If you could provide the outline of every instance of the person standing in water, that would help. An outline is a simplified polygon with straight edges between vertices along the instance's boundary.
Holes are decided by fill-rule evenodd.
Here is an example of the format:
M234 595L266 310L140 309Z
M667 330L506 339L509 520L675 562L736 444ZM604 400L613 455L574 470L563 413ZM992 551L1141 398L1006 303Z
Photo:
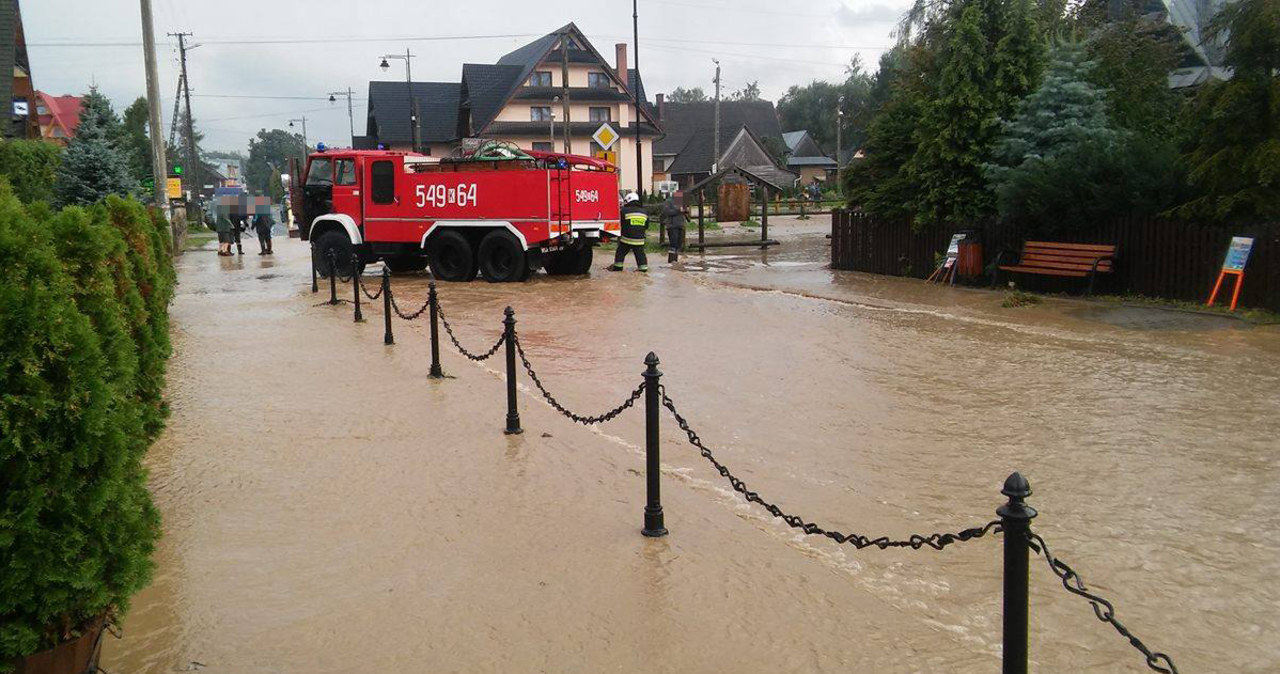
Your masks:
M684 246L687 218L687 214L684 208L682 191L677 191L664 204L661 213L661 221L667 230L668 248L668 263L674 263L678 261L680 253Z
M260 247L260 251L259 255L273 255L272 244L272 231L274 224L273 218L270 213L270 205L259 206L257 214L253 217L253 226L257 235Z

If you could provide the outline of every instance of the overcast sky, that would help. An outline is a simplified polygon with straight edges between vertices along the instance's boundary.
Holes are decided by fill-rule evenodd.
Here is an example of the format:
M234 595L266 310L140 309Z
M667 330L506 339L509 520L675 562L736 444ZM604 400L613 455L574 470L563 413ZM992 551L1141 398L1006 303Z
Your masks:
M310 141L349 144L346 99L330 105L326 93L349 87L355 91L356 133L361 134L369 80L404 79L403 61L394 61L388 74L377 68L381 54L412 49L414 81L459 81L462 63L493 63L503 54L573 20L611 63L616 42L631 42L631 2L627 0L472 0L468 2L429 0L153 0L166 136L171 120L179 69L176 41L165 33L188 30L199 47L188 52L193 110L208 149L246 151L249 139L261 128L286 128L289 119L306 115ZM726 93L758 79L764 96L775 101L791 84L843 79L843 67L856 52L872 71L881 52L892 43L891 31L911 0L818 0L785 3L774 0L640 0L640 66L650 96L682 86L712 89L713 58L720 58ZM139 0L24 0L21 5L36 89L55 94L81 94L95 83L119 111L145 92ZM473 39L429 39L479 36Z

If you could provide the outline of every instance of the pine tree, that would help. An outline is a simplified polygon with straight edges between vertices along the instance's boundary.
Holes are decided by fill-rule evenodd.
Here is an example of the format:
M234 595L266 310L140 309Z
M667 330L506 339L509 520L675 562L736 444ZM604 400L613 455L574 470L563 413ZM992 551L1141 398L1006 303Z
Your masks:
M1083 44L1065 43L1055 48L1041 86L1023 101L1015 118L1005 123L993 150L994 161L985 167L1002 218L1026 218L1027 233L1049 234L1105 218L1128 215L1151 215L1167 207L1176 194L1178 179L1167 147L1142 141L1136 134L1115 128L1109 119L1107 93L1089 81L1096 63L1089 60Z
M1179 208L1179 213L1220 219L1269 220L1280 219L1280 0L1241 0L1223 8L1213 22L1211 37L1227 36L1224 63L1233 70L1231 80L1204 85L1189 112L1188 132L1193 146L1186 157L1190 165L1190 180L1204 195Z
M920 187L915 213L916 224L938 221L964 221L981 216L990 211L992 203L982 172L997 126L995 97L991 95L987 68L992 56L992 46L982 32L983 17L976 1L964 5L952 26L949 38L940 56L940 68L936 95L924 108L920 126L916 130L917 150L908 167Z
M112 194L124 196L138 191L138 182L131 176L128 153L123 149L120 142L122 135L120 122L107 98L97 91L95 86L84 98L80 122L75 135L64 153L55 188L57 199L61 205L81 205L92 204Z

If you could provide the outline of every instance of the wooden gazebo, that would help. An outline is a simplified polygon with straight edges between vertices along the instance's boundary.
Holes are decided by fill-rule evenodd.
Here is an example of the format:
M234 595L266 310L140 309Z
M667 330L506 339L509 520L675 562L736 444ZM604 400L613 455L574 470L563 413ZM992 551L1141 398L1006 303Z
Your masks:
M685 193L696 192L699 209L698 214L698 242L688 247L703 250L711 247L758 246L764 249L779 242L768 238L768 207L770 190L781 191L784 187L774 183L759 172L752 171L750 167L732 166L714 173L684 190ZM745 179L760 188L761 220L761 237L759 241L730 241L706 244L704 219L705 189L716 184L732 174Z

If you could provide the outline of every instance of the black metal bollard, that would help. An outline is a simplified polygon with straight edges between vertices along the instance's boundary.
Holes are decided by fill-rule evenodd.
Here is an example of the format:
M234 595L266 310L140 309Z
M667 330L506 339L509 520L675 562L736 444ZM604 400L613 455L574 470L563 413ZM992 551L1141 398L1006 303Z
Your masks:
M1008 497L1008 502L996 510L1001 519L1004 538L1003 637L1002 674L1026 674L1028 670L1029 549L1030 537L1030 522L1038 513L1024 501L1032 492L1029 483L1020 473L1015 472L1006 479L1001 493Z
M505 434L510 435L523 433L517 408L517 394L515 360L516 356L515 341L515 326L516 322L513 309L509 306L504 311L505 317L503 322L505 327L504 331L506 351L506 359L507 397L508 407Z
M430 336L431 364L428 378L439 379L444 377L440 364L439 351L438 318L438 298L435 284L433 280L429 285Z
M650 352L645 359L646 369L643 374L645 382L646 434L646 458L647 500L644 512L644 527L641 534L648 537L659 537L667 535L668 531L665 527L663 510L660 500L660 413L659 380L662 374L658 369L659 360L655 353Z
M314 240L311 244L311 293L318 293L318 285L316 265L316 249L315 251Z
M336 292L336 280L337 274L336 255L332 249L329 249L328 256L330 265L329 276L331 295L328 304L335 305L339 303Z
M385 346L394 344L392 328L392 317L393 311L391 294L390 273L388 269L384 267L382 277L382 292L384 308L383 307L385 324L384 341Z
M352 258L353 267L352 272L353 299L354 311L353 322L364 322L361 307L361 296L358 257L354 252Z

